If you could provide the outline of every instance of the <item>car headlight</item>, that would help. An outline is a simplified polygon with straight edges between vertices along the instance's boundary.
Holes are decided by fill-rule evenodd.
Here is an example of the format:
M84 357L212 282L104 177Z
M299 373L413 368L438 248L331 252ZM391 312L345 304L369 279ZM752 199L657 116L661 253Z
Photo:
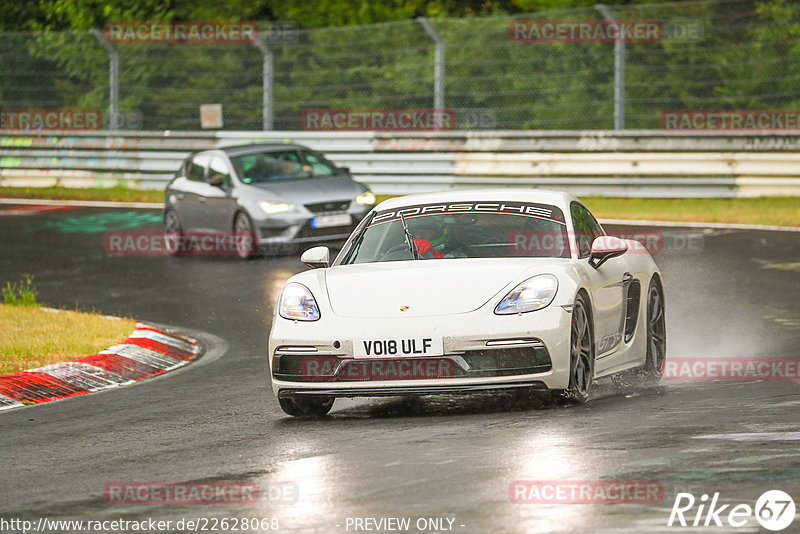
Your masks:
M261 210L268 214L274 214L286 212L290 211L294 209L294 204L283 202L274 202L264 201L260 203Z
M281 317L292 320L311 321L317 321L320 317L320 311L312 294L306 286L298 283L289 283L284 288L281 294L279 306L279 313Z
M357 196L355 199L358 204L365 205L374 205L376 202L376 196L370 191L365 191L365 192Z
M548 274L534 276L521 283L508 293L498 304L495 309L495 314L511 314L524 313L541 309L549 305L553 300L557 291L558 285L558 280L554 275Z

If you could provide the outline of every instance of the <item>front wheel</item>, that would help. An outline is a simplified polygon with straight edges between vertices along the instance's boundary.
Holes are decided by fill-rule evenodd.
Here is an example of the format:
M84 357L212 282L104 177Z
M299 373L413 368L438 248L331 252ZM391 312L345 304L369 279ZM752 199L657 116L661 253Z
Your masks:
M181 246L182 236L183 236L181 223L178 215L175 211L170 209L165 213L164 218L165 248L170 255L178 255L181 251Z
M582 404L586 403L590 394L594 376L594 359L593 332L586 300L583 296L578 296L573 307L571 324L570 367L569 385L567 389L557 394L557 399L573 403Z
M241 212L236 215L234 222L234 228L236 251L237 256L241 259L249 259L257 253L258 249L258 243L250 217L245 212Z
M278 399L281 407L285 413L291 416L298 417L319 418L325 416L331 409L335 400L334 397L312 397L294 396L292 397L282 397Z

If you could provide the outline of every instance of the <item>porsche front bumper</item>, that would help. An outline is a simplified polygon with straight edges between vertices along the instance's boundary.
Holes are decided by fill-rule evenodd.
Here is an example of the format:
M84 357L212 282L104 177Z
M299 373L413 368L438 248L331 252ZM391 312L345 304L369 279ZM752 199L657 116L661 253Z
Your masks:
M269 341L269 358L273 390L278 397L298 395L327 395L343 397L446 393L515 388L565 389L568 384L570 357L569 344L571 315L570 308L552 304L543 310L511 316L494 315L493 308L484 307L469 313L435 316L383 318L351 318L338 316L330 312L315 322L290 321L276 316ZM439 356L376 358L354 358L353 341L361 338L396 339L421 335L442 337L444 354Z

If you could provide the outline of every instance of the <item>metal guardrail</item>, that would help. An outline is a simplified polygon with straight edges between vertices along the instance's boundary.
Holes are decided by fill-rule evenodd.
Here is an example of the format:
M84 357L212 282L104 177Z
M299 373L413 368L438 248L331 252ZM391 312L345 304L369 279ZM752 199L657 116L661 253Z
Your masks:
M542 187L566 190L582 195L679 197L720 197L774 195L800 195L800 133L744 133L637 131L587 131L377 132L50 132L0 131L0 186L43 186L56 184L72 187L109 186L123 183L134 188L163 188L182 160L193 151L249 143L301 143L323 152L337 164L350 167L355 178L369 185L377 194L397 194L467 187Z

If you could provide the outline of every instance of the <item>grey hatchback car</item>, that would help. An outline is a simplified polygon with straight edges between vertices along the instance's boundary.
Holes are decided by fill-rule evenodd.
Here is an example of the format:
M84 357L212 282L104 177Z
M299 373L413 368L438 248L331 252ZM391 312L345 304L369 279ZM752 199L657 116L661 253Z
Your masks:
M357 224L376 203L375 195L366 187L354 181L347 168L337 167L322 155L304 146L289 144L251 144L198 152L187 158L166 188L164 222L168 252L177 254L184 250L177 240L192 234L222 234L236 236L230 250L244 260L258 253L295 251L299 243L346 239Z

